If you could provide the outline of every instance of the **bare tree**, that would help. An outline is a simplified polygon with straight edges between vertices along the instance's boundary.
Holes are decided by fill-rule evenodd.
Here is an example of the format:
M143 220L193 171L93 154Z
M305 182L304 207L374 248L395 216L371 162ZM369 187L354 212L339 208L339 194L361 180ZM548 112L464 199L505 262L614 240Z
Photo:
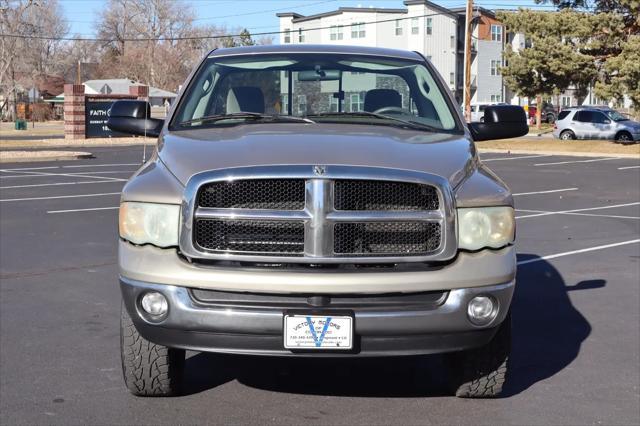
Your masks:
M50 72L54 69L56 61L56 54L60 45L59 38L66 34L68 28L62 16L62 12L57 0L22 0L18 1L0 0L0 33L5 34L0 40L0 94L4 99L0 111L7 110L11 119L16 118L16 109L18 86L32 84L37 78Z

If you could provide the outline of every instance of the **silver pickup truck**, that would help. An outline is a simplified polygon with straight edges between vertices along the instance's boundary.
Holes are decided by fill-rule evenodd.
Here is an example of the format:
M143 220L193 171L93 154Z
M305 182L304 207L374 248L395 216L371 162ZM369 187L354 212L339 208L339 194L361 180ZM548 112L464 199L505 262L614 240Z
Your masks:
M220 49L211 52L197 65L165 120L152 119L145 101L117 101L111 107L108 127L121 132L158 137L157 150L124 186L119 213L119 279L123 300L121 331L122 364L126 385L135 395L160 396L179 394L186 350L285 357L385 357L445 353L453 392L460 397L493 397L501 391L508 367L511 334L510 309L516 272L514 208L510 190L479 159L473 141L520 136L528 131L524 109L508 105L488 106L482 123L465 124L448 88L432 65L420 53L362 47L297 45Z

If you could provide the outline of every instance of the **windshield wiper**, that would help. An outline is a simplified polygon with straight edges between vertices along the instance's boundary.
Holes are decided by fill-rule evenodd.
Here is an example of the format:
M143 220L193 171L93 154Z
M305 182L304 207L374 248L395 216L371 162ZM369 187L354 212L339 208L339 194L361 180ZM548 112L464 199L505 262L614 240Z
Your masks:
M185 126L194 123L214 122L226 120L241 119L268 122L296 122L313 123L315 122L307 118L287 115L273 115L251 112L234 112L236 113L222 114L217 114L205 116L184 121L177 124L180 126Z
M394 122L397 125L401 124L403 127L407 127L434 132L441 132L444 130L412 120L405 120L387 115L364 111L360 111L358 112L330 112L307 115L307 117L339 117L343 116L352 117L371 117Z

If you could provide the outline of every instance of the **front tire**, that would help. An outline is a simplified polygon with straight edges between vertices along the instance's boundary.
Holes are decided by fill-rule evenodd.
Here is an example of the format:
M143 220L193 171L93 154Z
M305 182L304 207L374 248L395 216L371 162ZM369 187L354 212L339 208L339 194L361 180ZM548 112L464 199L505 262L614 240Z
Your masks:
M179 394L183 376L185 357L185 351L155 344L143 338L136 329L123 303L121 309L121 319L120 334L122 370L125 383L131 393L138 396L173 396Z
M616 135L615 140L618 143L623 143L621 144L629 143L633 141L633 139L630 133L623 131Z
M575 139L575 134L570 130L564 130L560 135L560 139L566 141Z
M446 360L449 370L449 376L451 388L457 397L466 398L488 398L497 397L501 392L507 377L511 347L511 315L509 314L500 326L496 334L488 344L482 347L465 351L457 352L446 355Z

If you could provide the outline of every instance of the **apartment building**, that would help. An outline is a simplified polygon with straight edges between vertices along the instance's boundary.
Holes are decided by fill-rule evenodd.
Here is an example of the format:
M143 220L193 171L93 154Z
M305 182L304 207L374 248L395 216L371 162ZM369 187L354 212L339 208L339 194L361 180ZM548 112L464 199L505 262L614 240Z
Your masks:
M464 82L464 71L465 9L449 9L427 0L404 0L404 8L395 9L367 7L358 8L344 7L329 12L306 16L292 12L277 14L280 21L280 43L352 44L418 51L431 61L443 77L458 101L462 101ZM483 8L475 8L473 17L472 50L472 102L502 102L505 98L505 90L499 68L502 63L502 50L506 41L503 26L496 20L493 12Z

